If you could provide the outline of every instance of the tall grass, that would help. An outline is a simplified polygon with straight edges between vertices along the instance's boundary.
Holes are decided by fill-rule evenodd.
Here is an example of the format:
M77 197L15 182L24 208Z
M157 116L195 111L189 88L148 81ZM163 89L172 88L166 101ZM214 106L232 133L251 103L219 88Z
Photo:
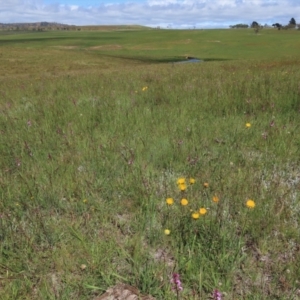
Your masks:
M119 71L112 62L106 70L86 66L80 74L67 71L70 66L61 56L56 63L61 64L59 73L50 75L39 71L32 77L11 75L1 81L0 123L1 135L0 151L1 223L0 240L1 299L92 299L119 281L135 286L144 294L150 294L160 299L207 299L215 289L221 291L224 299L299 299L299 209L299 145L300 81L299 59L282 57L275 60L214 61L196 64L162 64L119 59L124 68ZM169 280L173 273L179 273L183 288L176 296ZM186 178L187 188L181 191L176 184L178 178ZM191 216L202 208L208 211L196 220ZM248 199L255 201L256 206L252 209L245 206ZM82 54L81 61L89 61L89 54ZM182 198L188 199L188 205L182 206L180 202ZM174 198L174 204L167 205L166 198ZM188 184L190 178L196 179L194 184Z

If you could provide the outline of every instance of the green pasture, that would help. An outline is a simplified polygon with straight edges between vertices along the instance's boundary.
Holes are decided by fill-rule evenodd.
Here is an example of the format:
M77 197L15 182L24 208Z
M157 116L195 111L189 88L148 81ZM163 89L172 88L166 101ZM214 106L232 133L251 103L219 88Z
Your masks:
M269 60L292 60L299 57L299 31L295 30L278 31L278 30L265 29L256 35L252 29L242 30L150 30L96 32L92 31L68 32L60 32L56 31L13 34L0 34L1 63L2 75L13 72L20 74L31 72L36 75L38 69L46 72L74 71L90 69L101 69L114 67L118 68L124 65L152 63L163 63L180 60L187 56L196 57L208 61L233 61L262 59Z
M143 295L151 295L157 299L210 299L215 289L222 293L222 299L300 299L300 196L300 30L264 30L256 34L251 30L116 30L88 31L83 30L74 32L0 32L0 299L99 299L107 289L121 283L128 284ZM183 291L175 290L171 278L174 273L179 273ZM188 56L203 59L201 63L177 64Z

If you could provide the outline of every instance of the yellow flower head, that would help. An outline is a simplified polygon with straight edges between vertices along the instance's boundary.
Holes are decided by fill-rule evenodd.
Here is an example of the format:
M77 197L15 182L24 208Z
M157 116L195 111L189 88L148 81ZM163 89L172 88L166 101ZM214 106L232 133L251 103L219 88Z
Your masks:
M182 206L184 206L188 205L188 200L184 198L180 200L182 201L180 202Z
M199 211L200 215L205 215L207 213L207 209L205 208L200 208Z
M214 197L213 195L212 201L216 203L220 202L219 201L219 197L215 195Z
M192 218L196 220L197 219L201 216L200 215L198 212L194 212L193 214L192 212Z
M194 178L190 178L190 180L189 180L191 185L195 183L195 179Z
M206 188L210 187L209 186L209 183L206 182L202 185Z
M87 201L89 200L85 199L84 198L83 203L87 203Z
M250 199L248 201L247 199L246 206L251 209L255 207L256 205L254 201Z
M167 197L166 202L168 205L173 205L174 201L173 198L168 198Z
M187 187L185 183L183 184L178 185L178 186L181 191L185 191Z
M149 88L146 86L142 88L142 91L145 91Z
M251 127L251 123L247 123L245 124L246 128L250 128Z
M177 181L177 183L178 185L185 184L185 178L179 178Z
M165 229L164 232L165 235L170 235L171 231L169 229Z

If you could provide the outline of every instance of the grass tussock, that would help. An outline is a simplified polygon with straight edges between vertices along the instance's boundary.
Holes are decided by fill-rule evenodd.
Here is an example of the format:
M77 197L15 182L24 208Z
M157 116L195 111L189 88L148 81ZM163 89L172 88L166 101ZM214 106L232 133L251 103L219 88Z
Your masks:
M136 287L143 295L151 295L157 299L208 299L214 291L222 294L222 299L299 299L300 292L299 188L300 184L299 149L300 79L299 58L282 56L275 59L212 60L197 64L166 64L162 55L152 53L156 60L133 60L133 53L109 59L102 51L93 66L96 51L50 48L49 53L38 48L36 42L28 41L28 46L37 49L24 51L27 58L22 61L21 50L10 44L2 47L3 68L7 71L0 82L0 197L0 299L94 299L116 284L121 283ZM61 51L55 64L59 69L50 73L51 63L41 60L55 55ZM201 33L210 40L222 40L222 32ZM134 41L129 37L120 41L123 50ZM83 39L81 47L92 47L91 43ZM39 64L33 61L36 53L41 53ZM170 49L170 57L183 54ZM153 32L153 43L160 47L155 38L159 33ZM73 40L64 38L62 46ZM146 34L149 43L151 31ZM274 43L271 33L269 43ZM12 60L10 69L7 58ZM171 43L174 34L170 32Z

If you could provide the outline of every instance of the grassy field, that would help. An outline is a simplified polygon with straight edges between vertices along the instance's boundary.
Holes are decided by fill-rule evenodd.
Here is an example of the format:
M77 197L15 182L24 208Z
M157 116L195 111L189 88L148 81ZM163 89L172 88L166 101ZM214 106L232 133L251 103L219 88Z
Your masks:
M217 299L217 292L222 293L222 299L300 299L300 51L300 31L262 30L258 35L250 30L141 30L14 33L0 32L0 299L98 299L110 287L123 283L157 299ZM175 64L187 56L203 59L201 63ZM183 290L171 280L178 273Z

